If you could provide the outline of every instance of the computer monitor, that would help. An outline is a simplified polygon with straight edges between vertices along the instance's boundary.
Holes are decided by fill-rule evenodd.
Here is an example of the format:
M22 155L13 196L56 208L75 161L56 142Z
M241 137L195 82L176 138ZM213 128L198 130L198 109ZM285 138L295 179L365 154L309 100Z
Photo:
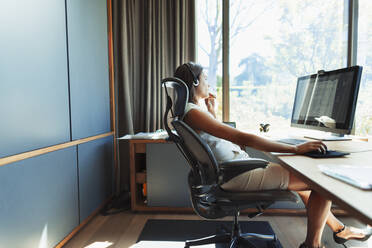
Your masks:
M354 66L346 68L330 71L320 71L316 74L300 77L298 78L294 103L291 121L291 126L295 127L311 129L329 132L319 136L314 136L308 137L323 140L335 140L346 139L343 134L350 134L353 127L354 118L361 76L362 70L362 66Z

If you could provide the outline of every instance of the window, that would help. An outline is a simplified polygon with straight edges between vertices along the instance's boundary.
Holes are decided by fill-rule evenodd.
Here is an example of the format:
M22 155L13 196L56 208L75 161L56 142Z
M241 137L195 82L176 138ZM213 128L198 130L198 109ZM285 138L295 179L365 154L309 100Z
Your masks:
M218 101L222 105L222 28L222 11L229 11L229 100L229 121L237 121L237 127L244 130L252 130L257 131L260 123L271 123L271 129L282 129L290 126L290 121L297 77L316 73L319 70L331 70L345 67L351 63L348 59L349 43L348 38L349 0L304 0L300 1L284 0L224 0L229 2L229 8L222 10L223 0L197 0L198 16L198 40L199 46L198 61L208 69L210 83L217 89ZM352 0L359 3L358 38L357 48L358 54L356 64L363 66L363 74L356 115L356 134L362 134L372 133L372 113L368 110L372 109L372 73L372 14L371 0ZM222 115L222 106L219 106L219 119Z
M222 120L222 48L222 0L199 0L197 9L198 31L197 35L198 39L198 61L205 69L207 73L210 86L210 91L217 96L218 109L217 114L218 119Z
M372 1L368 0L359 0L358 36L357 51L357 64L363 66L362 78L359 92L358 99L356 114L356 134L361 135L372 135L372 66Z
M271 123L271 129L279 129L290 126L290 121L297 77L315 73L319 70L326 70L337 69L346 65L347 51L347 31L344 27L344 6L340 0L313 0L291 1L286 0L262 1L230 1L230 119L237 122L240 129L251 130L258 130L260 123Z

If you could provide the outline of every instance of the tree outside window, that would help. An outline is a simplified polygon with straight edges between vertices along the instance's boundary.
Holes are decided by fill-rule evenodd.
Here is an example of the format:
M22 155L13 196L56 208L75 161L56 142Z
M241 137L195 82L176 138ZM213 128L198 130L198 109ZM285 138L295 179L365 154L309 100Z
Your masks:
M304 0L300 1L278 0L272 1L230 0L230 9L230 120L237 122L238 128L248 130L257 130L260 123L270 123L272 129L289 128L297 77L312 74L320 70L332 70L347 67L348 0ZM219 97L218 102L222 103L221 91L222 27L222 1L206 0L198 0L198 23L199 61L208 69L209 81L216 90ZM371 0L360 0L358 48L358 64L364 67L356 120L357 126L357 133L366 133L371 126L372 118L368 110L372 109L371 103L372 89L369 85L372 80L372 59L371 35L372 17ZM221 116L221 105L219 111Z

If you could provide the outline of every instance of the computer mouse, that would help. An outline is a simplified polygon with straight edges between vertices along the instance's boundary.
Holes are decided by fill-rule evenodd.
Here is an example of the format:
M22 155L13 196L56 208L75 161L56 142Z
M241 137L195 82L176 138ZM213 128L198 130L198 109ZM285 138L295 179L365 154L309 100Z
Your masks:
M319 149L308 152L306 154L322 155L328 154L327 153L328 149L326 145L322 145L323 149L320 149L319 147Z
M327 153L327 150L315 150L311 151L304 154L313 155L323 155Z

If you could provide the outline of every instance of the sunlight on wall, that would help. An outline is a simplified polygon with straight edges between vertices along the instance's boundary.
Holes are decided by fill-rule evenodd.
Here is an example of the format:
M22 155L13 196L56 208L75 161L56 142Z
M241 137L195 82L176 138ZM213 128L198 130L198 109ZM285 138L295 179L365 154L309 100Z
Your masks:
M104 242L95 242L87 246L84 247L86 248L105 248L110 246L114 244L111 242L106 241Z
M46 224L43 229L40 239L39 243L38 248L47 248L48 246L48 224Z

